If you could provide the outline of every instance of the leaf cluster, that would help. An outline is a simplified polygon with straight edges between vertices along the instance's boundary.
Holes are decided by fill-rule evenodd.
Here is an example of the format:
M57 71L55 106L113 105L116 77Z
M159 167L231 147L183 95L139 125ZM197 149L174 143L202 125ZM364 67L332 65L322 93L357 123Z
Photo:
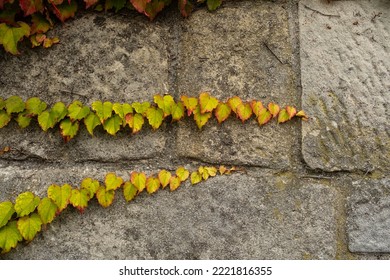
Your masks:
M146 122L155 130L161 127L164 121L175 122L191 116L200 130L214 115L219 124L225 121L233 114L244 123L254 116L259 125L264 125L274 118L279 123L283 123L297 117L308 119L303 111L298 111L294 106L287 106L283 108L272 102L265 107L261 101L254 100L249 102L241 100L237 95L224 101L220 101L205 91L196 98L183 95L176 102L171 95L154 95L154 105L149 102L115 103L108 101L94 101L90 107L77 100L66 106L63 102L58 102L49 108L45 102L36 97L29 98L25 103L19 96L12 96L4 100L0 97L0 128L6 127L13 118L22 129L30 125L33 120L37 121L42 130L46 132L58 125L63 139L67 142L76 136L82 123L83 123L90 135L94 136L94 129L100 125L109 135L116 135L119 130L128 127L133 134L138 133Z
M96 198L97 202L104 208L109 207L113 202L117 191L121 188L125 199L128 203L145 190L148 194L152 194L160 189L164 189L169 186L170 191L175 191L186 181L190 178L191 185L193 185L216 175L227 175L236 170L234 167L228 169L222 165L218 168L210 166L206 167L201 165L198 170L191 172L182 166L173 173L166 170L162 170L157 174L148 176L143 172L132 171L130 175L130 179L126 181L121 177L113 173L107 173L103 182L90 178L84 178L79 187L73 187L69 184L65 184L61 186L53 184L48 187L46 197L41 198L29 191L19 194L14 203L7 201L0 203L0 248L2 253L6 253L17 246L18 243L24 240L28 242L32 241L36 235L40 231L49 224L57 217L70 205L77 209L82 213L88 205L92 199Z
M113 10L117 12L123 9L135 10L145 15L152 21L158 13L171 4L172 0L73 0L0 0L0 43L6 51L14 55L19 54L18 47L18 43L25 38L29 38L32 47L42 46L48 48L55 44L59 43L59 37L50 38L46 33L58 22L64 22L70 18L75 17L77 11L82 7L92 10L101 11ZM221 5L223 0L178 0L177 4L181 14L185 17L189 16L195 5L206 3L209 10L211 11L216 9Z

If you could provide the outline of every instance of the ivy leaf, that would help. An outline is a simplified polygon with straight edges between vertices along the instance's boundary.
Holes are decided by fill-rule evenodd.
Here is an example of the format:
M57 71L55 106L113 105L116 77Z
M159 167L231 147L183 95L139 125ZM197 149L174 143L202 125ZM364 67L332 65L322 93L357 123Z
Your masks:
M175 191L181 184L181 179L176 176L172 176L170 180L170 191Z
M214 11L215 10L221 5L223 0L207 0L207 6L210 11Z
M180 101L177 103L173 103L172 108L172 120L177 121L178 121L184 117L184 104Z
M25 128L29 125L31 121L31 117L26 113L19 113L17 118L16 120L20 128Z
M72 121L76 120L80 120L84 118L89 115L90 111L90 108L87 106L83 106L83 104L79 101L76 100L68 106L68 115Z
M166 2L166 1L169 3L171 2L168 0L153 0L146 5L145 14L151 19L149 20L153 20L157 14L161 11L162 11L165 6Z
M123 120L123 124L125 125L126 123L125 118L127 114L133 113L133 109L131 105L126 103L122 104L118 103L114 103L113 105L113 109L116 114Z
M73 189L69 200L71 204L81 212L83 212L86 207L88 206L88 202L90 199L90 195L89 190L84 189L78 190L80 189Z
M68 113L68 111L64 103L60 102L58 102L54 104L50 111L50 112L56 121L56 122L62 120Z
M26 17L35 13L39 11L40 12L42 12L44 8L42 0L19 0L19 4L21 8L24 12L24 16Z
M189 176L189 171L182 166L180 167L176 170L176 174L178 178L179 178L181 182L185 181Z
M0 248L2 249L2 253L6 253L10 251L11 249L16 247L18 242L22 241L24 239L23 238L19 231L17 227L17 223L16 221L12 221L5 226L1 228L0 229Z
M22 99L18 96L10 96L5 102L5 104L6 110L9 115L13 113L18 113L22 112L25 108L25 104Z
M41 229L42 222L38 214L34 213L30 216L26 216L21 218L17 221L17 227L20 233L26 241L32 241L35 236Z
M7 224L10 219L15 212L15 211L14 207L12 203L13 202L7 201L0 203L0 228Z
M239 118L240 118L242 122L244 122L250 118L253 112L252 113L252 109L250 105L251 104L246 103L242 103L237 106L237 114Z
M115 192L116 191L112 190L107 191L106 188L101 186L97 191L96 196L99 203L102 207L106 208L110 206L113 202L115 196Z
M225 166L220 166L218 170L221 175L224 175L226 173L227 169Z
M92 103L92 108L96 113L96 114L99 118L102 124L103 124L105 120L106 120L112 116L113 104L110 102L106 102L102 103L101 101L96 101Z
M178 6L181 13L183 17L188 17L191 12L192 12L193 6L191 2L187 0L178 0Z
M111 135L115 136L118 131L119 131L122 124L122 120L119 116L115 114L115 115L106 120L103 125L104 129Z
M166 95L163 97L160 95L155 95L154 97L154 101L157 105L163 112L164 114L164 118L172 114L172 106L176 103L171 95Z
M5 100L4 102L3 98L0 97L0 110L5 108Z
M215 167L206 167L204 168L211 177L213 177L217 175L217 168Z
M229 98L227 102L227 103L233 111L233 112L237 114L237 107L241 104L243 103L240 97L236 96Z
M199 129L200 129L205 125L212 115L211 113L206 113L202 114L200 111L199 105L195 110L194 113L194 119Z
M145 173L142 173L132 172L130 178L131 183L138 189L138 192L142 192L145 189L146 185L146 177Z
M84 0L84 1L86 4L86 9L87 9L92 6L96 4L99 0Z
M146 116L150 124L154 130L158 129L161 125L162 124L164 112L159 108L150 107L146 112Z
M144 123L144 119L142 115L137 113L135 114L130 114L126 115L126 122L132 130L133 135L141 130Z
M198 99L193 97L181 96L181 101L183 102L184 106L187 110L187 114L189 117L196 108L197 108L198 104Z
M15 3L16 5L11 4L6 6L3 11L2 5L2 1L4 1L5 0L0 0L0 22L5 23L11 25L11 26L15 24L15 19L16 15L20 13L20 8L19 10L17 6L16 8L17 3ZM9 2L12 2L14 0L9 0Z
M0 23L0 45L3 45L4 49L14 55L20 54L17 48L17 43L23 39L23 37L28 37L30 34L30 26L23 22L18 21L18 27L10 27L4 23Z
M32 26L31 27L31 34L40 33L47 33L48 30L52 28L52 24L44 17L39 13L35 13L31 15Z
M274 118L278 115L280 111L280 107L276 104L271 102L271 103L268 104L268 109L270 113L271 113Z
M46 131L50 128L53 128L55 125L57 121L53 114L49 111L46 110L39 115L38 116L38 122L43 131L47 132Z
M297 113L297 112L296 108L295 108L291 106L286 106L286 110L289 116L289 120L291 120Z
M138 192L138 189L130 182L128 181L124 183L123 189L123 193L126 200L128 202L134 199Z
M66 119L61 121L60 126L61 134L65 142L68 142L76 136L79 129L79 122L77 121L73 123L72 122L70 119Z
M264 107L262 103L262 102L254 100L251 103L250 101L250 105L252 109L252 110L256 117L259 117L260 112Z
M85 118L84 119L84 123L86 127L88 132L93 136L93 130L97 127L95 126L101 125L101 123L99 119L94 112L90 112L88 116Z
M58 37L54 37L52 38L45 38L43 42L43 47L45 48L49 48L51 47L55 44L59 43L59 39Z
M63 3L55 8L53 11L54 13L61 22L63 22L69 18L72 17L74 17L78 7L77 5L77 1L75 0L68 0Z
M58 208L57 206L50 198L46 197L44 198L43 198L38 206L38 216L39 214L41 220L44 225L51 223L54 219L56 215Z
M132 107L134 108L136 112L144 116L145 116L146 112L150 107L151 106L149 102L143 102L142 104L138 102L134 102L133 104L132 102Z
M0 110L0 128L2 128L6 126L11 120L11 116L5 111L4 110Z
M27 111L30 116L35 116L41 114L47 108L47 104L46 103L41 101L40 99L36 97L32 97L27 100L25 106Z
M81 189L84 190L88 190L90 199L94 196L98 189L99 189L100 185L98 181L88 177L88 178L83 179L83 180L81 183Z
M216 98L209 95L210 94L206 92L202 92L199 97L199 101L201 112L200 110L201 114L203 114L209 112L211 112L217 107L219 102Z
M290 117L286 109L282 109L279 114L278 119L278 123L283 123L289 120L290 118Z
M149 194L151 194L157 191L160 187L160 182L158 178L149 177L146 181L146 189Z
M171 176L172 176L170 172L166 170L161 170L158 175L159 180L163 189L170 183Z
M150 0L130 0L130 1L136 10L140 13L144 13L146 9L146 5L152 1Z
M121 177L117 177L115 173L108 173L105 178L105 181L106 191L115 190L119 188L123 183L124 182L122 178Z
M72 191L72 187L67 184L65 184L61 187L57 185L53 185L49 186L48 191L48 197L52 199L57 206L58 208L58 212L61 212L68 206Z
M126 3L126 0L106 0L105 5L105 9L106 11L114 8L116 13L124 7Z
M218 121L218 123L221 123L225 121L230 115L232 110L231 109L226 103L219 103L215 111L215 115Z
M295 115L298 117L300 117L305 121L309 120L308 119L308 117L303 110L301 110Z
M203 180L207 180L209 177L209 175L207 171L204 167L203 168L202 166L198 168L198 172L201 176L203 179Z
M36 196L31 192L24 192L19 195L16 199L14 208L18 216L18 217L22 217L28 215L36 209L40 202L40 198Z
M194 185L202 181L202 176L199 172L195 171L191 173L191 178L190 178L192 186L193 185Z
M263 125L267 123L271 120L272 116L272 114L266 109L268 108L263 108L259 111L259 115L257 119L258 121L259 125Z

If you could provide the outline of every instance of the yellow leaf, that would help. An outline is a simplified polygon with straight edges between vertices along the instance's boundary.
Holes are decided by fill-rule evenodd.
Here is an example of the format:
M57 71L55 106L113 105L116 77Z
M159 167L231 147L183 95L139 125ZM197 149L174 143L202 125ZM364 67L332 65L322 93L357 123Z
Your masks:
M291 106L286 106L286 110L289 116L290 121L297 113L297 112L296 108L295 108Z
M278 123L283 123L289 120L290 118L288 113L286 109L282 109L279 114L278 119Z
M171 173L165 170L161 170L158 175L158 177L162 186L163 189L170 183L171 175L172 177Z
M189 176L189 171L182 166L180 167L176 170L176 174L178 178L179 178L181 182L185 181Z
M157 191L160 187L160 182L158 178L150 177L146 179L146 188L148 193L151 194Z
M269 122L272 117L272 114L266 109L268 108L264 108L259 111L259 115L257 119L259 124L259 125L263 125Z
M237 108L241 103L242 105L242 101L240 97L236 96L229 98L227 102L227 103L233 111L233 112L237 114Z
M211 113L206 113L202 114L200 111L199 105L195 110L194 113L194 119L199 129L200 129L205 125L212 115Z
M119 188L123 183L123 179L121 177L117 177L115 173L108 173L105 178L105 182L106 188L107 191L111 190L115 190Z
M184 106L187 110L187 114L189 117L198 105L198 99L193 97L181 96L181 101L183 102Z
M115 195L115 191L113 190L106 191L106 188L101 186L97 191L96 196L100 205L105 208L109 207L113 202Z
M138 190L138 192L142 192L145 189L146 185L146 177L145 173L142 173L132 172L130 177L131 182Z
M221 123L225 121L230 115L232 110L231 109L226 103L219 103L214 113L218 121L218 123Z
M144 123L144 119L142 115L138 113L134 114L127 114L126 117L126 122L132 130L133 135L141 130Z
M244 122L250 118L253 112L252 113L252 109L250 105L251 104L246 103L242 103L237 106L237 114L241 120L243 122Z
M268 109L270 113L271 113L274 118L277 116L280 111L280 107L276 104L271 102L271 103L268 104Z
M138 192L138 189L130 182L128 181L124 183L123 189L123 193L126 200L128 202L134 199Z
M217 107L219 102L218 101L215 97L210 96L209 93L205 92L204 92L200 94L199 98L200 110L201 108L200 113L203 114L207 112L211 112Z
M178 176L173 176L172 178L171 176L170 183L170 191L174 191L180 186L181 182L180 178L176 177Z
M191 173L191 184L193 185L198 183L202 181L202 176L199 172L195 171Z
M250 107L251 106L253 113L257 116L255 117L259 117L259 115L260 111L264 108L262 102L254 100L250 103Z

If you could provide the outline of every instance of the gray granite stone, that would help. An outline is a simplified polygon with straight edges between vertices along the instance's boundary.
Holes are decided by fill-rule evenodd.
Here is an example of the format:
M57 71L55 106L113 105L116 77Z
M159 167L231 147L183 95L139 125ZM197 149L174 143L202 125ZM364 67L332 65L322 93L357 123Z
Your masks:
M373 169L390 170L390 127L389 123L390 113L390 50L389 46L390 36L390 2L385 0L371 1L333 1L329 5L325 1L301 0L299 8L301 52L302 94L302 107L311 118L310 121L303 124L302 139L302 150L305 161L312 168L329 171L340 170L359 170L372 171Z

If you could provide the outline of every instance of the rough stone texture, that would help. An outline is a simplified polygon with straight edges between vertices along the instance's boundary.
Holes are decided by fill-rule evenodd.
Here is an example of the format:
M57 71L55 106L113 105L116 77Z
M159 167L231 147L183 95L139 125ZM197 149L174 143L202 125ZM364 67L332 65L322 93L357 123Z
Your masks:
M175 192L161 191L152 196L143 195L129 204L125 203L121 195L117 194L116 201L109 209L103 209L93 201L82 216L74 210L66 210L49 228L27 246L20 246L5 257L12 259L102 259L270 259L300 259L308 255L317 259L334 259L336 249L335 234L335 208L336 192L327 186L319 184L307 185L298 181L290 174L275 176L266 172L256 177L238 174L226 177L217 177L195 186L186 185ZM76 172L68 170L72 177L83 177ZM43 173L31 176L41 180ZM96 172L88 169L89 174Z
M389 47L390 35L390 2L386 0L368 1L335 1L327 5L325 1L300 0L300 38L301 44L302 106L312 120L303 124L303 136L302 150L305 161L312 168L319 168L327 171L342 170L360 170L371 171L375 169L390 170L390 127L389 123L390 113L390 51Z
M190 17L181 37L179 52L178 88L180 93L195 95L203 91L209 91L221 101L238 94L243 100L260 100L267 104L271 101L286 105L299 105L299 95L296 85L297 73L294 73L292 63L293 52L291 44L288 11L284 4L256 1L232 2L226 4L224 8L210 15L204 10L198 11ZM196 126L181 125L178 134L178 151L181 156L195 158L215 163L220 162L282 168L292 165L297 156L299 134L297 125L259 127L254 123L245 127L237 122L232 121L221 127L206 127L200 134ZM198 137L188 137L196 133Z
M348 228L349 250L353 252L390 252L390 177L379 180L362 180L353 182L354 190L348 201L348 208L349 212L348 219Z

